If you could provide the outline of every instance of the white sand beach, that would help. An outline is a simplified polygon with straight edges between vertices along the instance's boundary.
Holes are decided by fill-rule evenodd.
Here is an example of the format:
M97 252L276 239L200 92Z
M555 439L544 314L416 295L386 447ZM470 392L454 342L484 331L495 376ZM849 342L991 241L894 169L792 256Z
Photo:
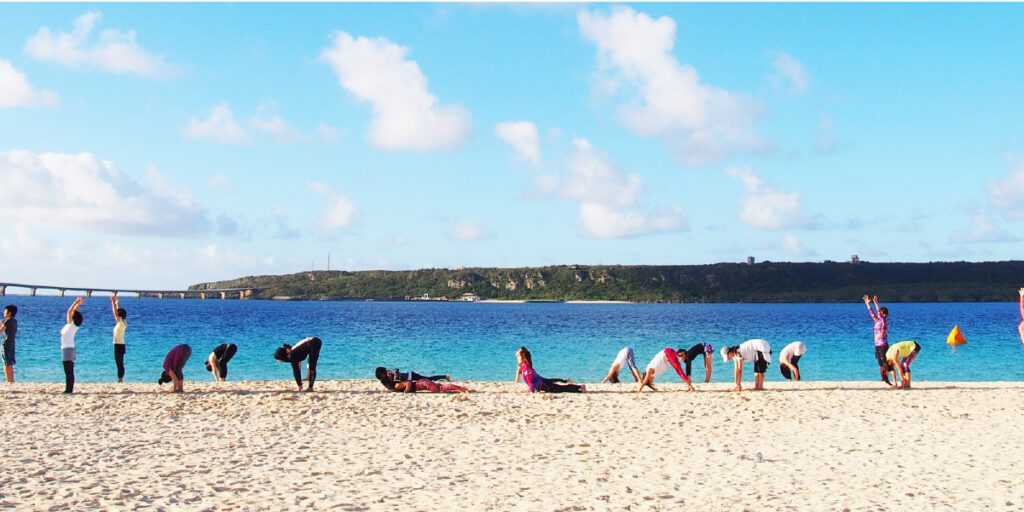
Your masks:
M874 382L768 383L768 392L726 392L727 384L697 384L698 393L681 392L682 384L662 384L659 392L629 393L634 384L592 385L593 392L581 395L530 395L508 383L462 383L480 392L453 395L388 393L375 381L322 381L316 393L294 393L292 381L213 383L188 381L185 394L171 394L153 384L77 384L75 396L61 395L63 384L0 384L0 427L3 431L0 506L20 510L273 510L292 509L391 510L1019 510L1024 509L1024 440L1021 430L1023 383L941 383L921 381L913 391L886 390Z

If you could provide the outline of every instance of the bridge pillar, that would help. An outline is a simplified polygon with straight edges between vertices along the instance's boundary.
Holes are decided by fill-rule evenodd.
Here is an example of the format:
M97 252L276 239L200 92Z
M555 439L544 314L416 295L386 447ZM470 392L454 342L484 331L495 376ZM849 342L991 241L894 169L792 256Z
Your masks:
M86 290L85 296L88 298L91 298L92 294L92 290Z
M60 289L58 293L58 296L62 298L65 296L66 289Z
M186 293L182 292L180 293L179 294L179 298L183 299L185 298L185 294Z
M6 294L6 285L2 285L1 287L0 285L0 296L5 296Z
M206 293L204 292L200 292L200 298L201 300L205 300L207 297Z
M226 299L226 292L220 292L220 299L222 300Z
M142 293L140 290L139 292L135 292L136 294L136 298L140 298L142 297Z
M164 297L164 293L160 292L161 293L157 293L157 297L160 299L163 299Z
M36 288L30 288L30 296L34 297L35 295L36 297Z

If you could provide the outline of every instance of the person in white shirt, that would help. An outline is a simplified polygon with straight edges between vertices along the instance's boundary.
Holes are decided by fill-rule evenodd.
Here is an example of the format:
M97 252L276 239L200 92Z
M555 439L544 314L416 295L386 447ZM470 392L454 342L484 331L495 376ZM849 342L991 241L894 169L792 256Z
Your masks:
M742 370L744 361L754 361L755 382L753 390L763 390L764 377L768 365L771 361L771 349L769 343L762 339L751 339L739 345L721 348L720 353L724 361L734 360L735 391L741 391Z
M66 314L66 324L61 330L61 353L66 383L64 393L69 394L73 392L74 382L74 361L76 360L75 337L78 329L81 325L83 320L83 316L78 310L84 300L82 297L78 297L69 308Z
M118 382L122 383L125 372L124 361L124 357L126 350L124 337L127 326L126 321L127 313L125 309L120 307L119 300L115 294L110 297L111 303L112 313L115 320L115 326L113 330L113 342L115 362L117 372Z
M781 352L779 357L780 369L783 376L788 380L801 381L800 371L798 367L798 363L801 357L807 350L806 346L803 342L795 341L786 346Z

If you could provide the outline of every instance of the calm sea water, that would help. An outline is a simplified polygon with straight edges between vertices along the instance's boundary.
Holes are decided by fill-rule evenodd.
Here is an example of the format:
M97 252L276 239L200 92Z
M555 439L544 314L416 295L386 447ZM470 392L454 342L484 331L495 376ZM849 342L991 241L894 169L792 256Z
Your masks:
M515 370L514 350L524 345L532 350L536 369L545 377L563 377L585 382L601 381L616 353L624 346L634 347L640 369L663 347L687 347L704 340L716 347L712 382L726 382L732 379L732 363L723 363L716 349L756 337L768 339L776 356L789 341L802 340L809 348L800 363L805 380L875 380L878 375L873 353L872 322L862 303L837 304L509 304L386 302L295 302L121 298L121 303L128 311L126 381L156 381L165 352L178 343L189 343L194 355L185 370L186 379L210 379L201 362L217 344L231 342L240 348L230 365L229 380L291 380L290 366L276 363L270 355L276 346L312 335L325 340L317 374L320 379L372 378L375 366L399 367L426 373L450 373L457 379L488 381L512 380ZM891 313L890 342L912 339L922 344L922 352L914 366L915 380L982 381L1024 381L1024 351L1016 327L1020 320L1017 303L894 304L888 304ZM72 298L7 296L0 301L19 305L16 380L24 382L63 382L58 336ZM111 338L114 324L108 297L92 297L81 307L85 320L77 336L76 379L81 382L116 381ZM969 343L954 349L944 343L952 326L959 325ZM782 381L774 356L766 381ZM696 380L703 381L703 366L694 367ZM748 367L744 379L753 378Z

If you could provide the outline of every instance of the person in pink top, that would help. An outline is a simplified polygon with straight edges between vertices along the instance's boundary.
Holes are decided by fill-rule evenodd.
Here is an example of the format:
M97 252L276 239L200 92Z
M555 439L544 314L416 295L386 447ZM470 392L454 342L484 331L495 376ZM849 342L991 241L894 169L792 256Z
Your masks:
M873 297L874 307L873 311L870 303L868 295L864 295L863 300L874 322L873 332L874 336L875 353L876 361L879 366L881 380L887 384L892 385L889 379L889 373L894 371L889 365L885 357L886 352L889 346L888 342L889 314L887 307L879 307L877 295Z
M1024 287L1019 289L1020 299L1019 303L1022 320L1020 324L1018 325L1018 329L1022 344L1024 344Z
M541 377L534 369L532 365L532 355L526 347L522 347L515 353L517 360L518 367L514 383L518 383L521 376L522 377L530 392L535 393L539 391L543 391L547 393L561 393L566 392L575 393L586 392L585 386L581 384L577 384L567 379L553 378L550 379Z
M686 354L686 349L681 349L677 350L670 348L666 348L658 352L647 366L640 382L637 393L642 392L645 385L653 390L657 391L653 384L656 377L667 370L671 366L686 384L689 391L696 391L692 385L689 378L680 365L680 358Z

